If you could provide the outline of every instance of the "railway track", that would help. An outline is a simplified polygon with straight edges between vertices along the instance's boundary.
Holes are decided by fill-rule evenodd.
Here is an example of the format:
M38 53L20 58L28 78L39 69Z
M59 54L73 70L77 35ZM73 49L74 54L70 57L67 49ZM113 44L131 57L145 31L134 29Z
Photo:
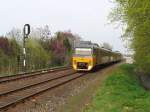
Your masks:
M81 77L85 75L83 74L87 74L85 73L81 73L72 72L70 71L69 73L66 69L66 73L62 72L62 71L55 73L56 74L51 76L51 77L44 79L39 82L34 82L26 85L15 88L14 88L11 90L7 89L7 91L0 92L0 111L4 111L17 104L25 101L26 100L38 95L39 95L44 92L52 89L62 85L76 79ZM31 79L32 81L32 77L30 77ZM11 83L13 82L9 82L7 83Z
M31 77L35 77L39 75L43 75L47 73L52 73L53 72L60 71L64 70L71 69L70 65L69 67L57 67L48 69L44 69L31 72L22 73L20 74L12 75L8 76L0 77L0 84L3 83L7 82L14 81L21 79L30 78Z

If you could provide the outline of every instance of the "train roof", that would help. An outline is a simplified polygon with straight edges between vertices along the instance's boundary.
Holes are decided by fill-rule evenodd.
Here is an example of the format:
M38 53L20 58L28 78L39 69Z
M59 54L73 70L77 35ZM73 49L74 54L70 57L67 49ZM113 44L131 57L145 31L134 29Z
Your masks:
M95 43L93 43L90 41L79 41L81 42L76 42L75 45L75 47L84 47L82 48L86 47L84 48L88 47L92 48L95 47L99 47L99 45Z
M106 49L108 48L100 47L98 44L94 43L90 42L92 41L78 41L80 42L76 42L74 45L75 48L98 48L105 51L114 53L118 54L122 54L118 51L113 51L110 49Z

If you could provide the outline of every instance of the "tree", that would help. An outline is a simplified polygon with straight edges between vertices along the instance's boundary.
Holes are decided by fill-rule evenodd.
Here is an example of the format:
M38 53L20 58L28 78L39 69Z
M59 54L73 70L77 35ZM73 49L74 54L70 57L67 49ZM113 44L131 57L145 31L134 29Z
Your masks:
M123 36L125 40L129 40L132 41L131 44L131 46L134 50L135 51L134 58L136 62L137 68L141 71L145 73L150 74L150 1L146 0L115 0L116 4L116 6L115 8L110 15L112 15L109 17L112 17L111 22L117 22L119 21L125 25L125 32Z
M52 64L60 65L69 64L71 63L71 58L73 45L74 41L78 38L69 31L63 31L65 32L60 31L58 32L56 32L53 38L52 37L50 43L50 47L52 54Z
M45 50L40 44L37 39L31 38L33 39L28 39L27 44L27 63L28 69L32 70L44 68L48 67L50 62L50 53L49 53L46 51Z
M56 32L54 36L51 36L50 31L48 26L46 24L46 26L38 28L32 28L31 33L28 39L26 39L26 52L27 70L29 70L29 71L38 69L45 68L52 66L57 66L70 64L71 63L71 59L73 44L75 40L80 40L80 37L71 33L71 31L67 31L61 32L63 31ZM23 64L23 59L22 42L23 38L21 29L13 28L11 31L6 34L6 37L2 36L0 36L0 73L15 73L22 68ZM19 68L19 69L17 68L18 66Z
M0 48L5 54L9 54L10 52L9 40L5 37L1 36L0 39Z
M11 31L6 34L7 39L8 38L12 38L19 42L21 42L23 38L22 34L21 29L13 28Z
M43 26L45 27L32 28L32 33L31 31L30 37L41 39L41 40L46 41L51 38L51 32L48 25Z

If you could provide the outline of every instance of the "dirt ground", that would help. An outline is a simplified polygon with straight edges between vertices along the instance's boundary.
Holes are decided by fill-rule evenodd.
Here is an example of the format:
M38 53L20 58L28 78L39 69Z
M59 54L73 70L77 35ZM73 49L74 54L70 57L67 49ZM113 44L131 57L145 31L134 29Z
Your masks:
M102 83L104 79L106 79L112 71L118 67L121 63L110 66L98 70L94 72L91 72L83 77L80 78L64 85L50 91L48 91L41 95L37 97L30 99L29 100L10 109L6 112L82 112L82 111L90 102L92 98L96 91Z

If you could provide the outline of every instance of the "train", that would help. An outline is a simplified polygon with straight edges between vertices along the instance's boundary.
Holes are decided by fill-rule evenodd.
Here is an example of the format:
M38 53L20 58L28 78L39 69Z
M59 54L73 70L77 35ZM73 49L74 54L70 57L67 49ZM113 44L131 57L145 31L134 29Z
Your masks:
M96 66L106 64L118 62L122 60L123 58L122 54L121 53L117 51L115 52L109 49L103 48L105 47L100 47L98 44L90 42L91 41L79 41L81 42L76 42L74 46L73 54L72 59L72 65L74 70L79 71L89 71L93 70Z

